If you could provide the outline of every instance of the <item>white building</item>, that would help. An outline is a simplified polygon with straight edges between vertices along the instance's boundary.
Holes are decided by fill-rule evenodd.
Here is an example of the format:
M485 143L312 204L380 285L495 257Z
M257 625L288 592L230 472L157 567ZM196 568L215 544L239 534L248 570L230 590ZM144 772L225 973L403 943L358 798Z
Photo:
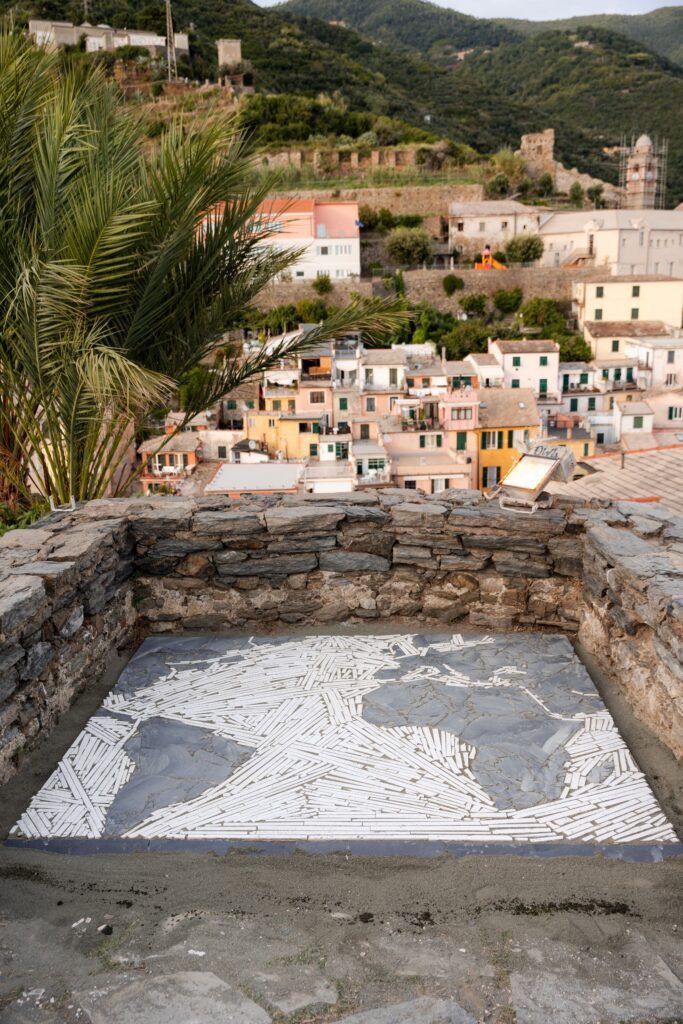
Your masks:
M657 275L628 275L617 276L600 275L574 283L573 296L573 312L582 330L585 321L621 322L630 321L647 321L660 322L675 328L683 326L683 279ZM680 252L683 258L683 245Z
M649 404L643 401L625 401L615 403L614 409L615 429L616 436L621 442L623 448L632 450L641 448L654 447L656 442L653 436L654 420L654 413Z
M544 242L544 252L541 261L541 266L571 266L588 265L611 269L614 274L659 274L673 276L683 274L683 211L651 209L639 210L556 211L543 217L539 232Z
M363 388L373 390L403 390L405 382L407 357L402 350L394 348L388 349L363 349L361 360L361 383Z
M626 355L638 359L638 382L640 387L645 388L675 387L683 383L683 335L679 333L678 338L670 335L631 339L626 341Z
M67 22L33 19L29 21L29 35L35 44L52 50L69 45L73 46L78 44L81 37L85 37L85 52L112 51L125 46L136 46L146 48L152 56L164 56L166 52L166 37L152 31L114 28L105 24L94 26L87 23L77 25ZM187 33L174 33L175 48L177 57L189 54L189 39Z
M489 354L495 357L502 367L505 388L530 388L540 400L558 398L559 348L558 343L548 339L520 339L504 340L499 339L489 342L488 348Z
M480 253L485 245L490 245L493 250L502 249L515 235L538 235L544 209L537 207L527 206L515 200L505 199L477 202L452 202L449 207L449 252L470 255Z
M471 353L466 356L464 361L471 365L478 378L480 388L499 387L503 386L504 382L504 375L502 366L496 357L488 353Z
M597 385L596 378L597 368L589 363L578 362L559 362L559 376L562 406L561 411L568 414L575 414L584 417L603 408L603 393Z

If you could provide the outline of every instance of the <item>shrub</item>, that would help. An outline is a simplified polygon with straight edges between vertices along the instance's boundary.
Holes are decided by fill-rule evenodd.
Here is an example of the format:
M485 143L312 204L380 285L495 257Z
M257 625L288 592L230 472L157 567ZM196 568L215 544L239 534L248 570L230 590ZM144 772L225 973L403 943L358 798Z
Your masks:
M322 295L329 294L333 289L333 287L328 274L321 274L316 277L312 286L318 295Z
M403 267L415 266L430 261L432 254L432 246L430 236L425 230L417 228L396 228L389 235L386 241L386 250L388 257L395 265Z
M539 196L547 197L552 195L555 187L552 175L546 171L541 175L536 183L536 191Z
M406 292L405 287L405 283L402 271L399 268L394 275L393 280L394 290L397 295L405 295Z
M556 335L566 333L566 320L558 304L555 300L544 298L533 298L521 308L522 321L525 327L536 327L543 331L543 337L552 337Z
M444 291L447 296L452 296L455 292L464 288L464 283L463 279L452 273L448 273L442 280L442 286Z
M405 214L398 216L397 221L398 225L403 227L412 228L421 226L423 222L423 217L418 214Z
M602 185L596 185L588 188L586 193L589 200L597 210L604 205L603 194L604 189Z
M511 314L516 312L520 307L522 300L522 290L516 286L510 289L499 289L494 293L493 298L495 308L502 314Z
M164 86L163 82L158 80L152 82L150 88L150 94L152 98L157 98L163 94L164 90Z
M505 196L509 194L510 190L510 181L507 175L503 173L498 173L487 182L486 188L489 194L497 196Z
M570 203L573 207L580 208L583 206L584 196L584 191L581 185L578 181L572 183L569 192L569 199Z
M460 306L469 316L478 317L482 317L486 314L487 300L487 295L484 293L467 293L460 300Z
M513 238L506 247L506 251L507 257L510 262L534 262L542 257L544 249L543 239L536 235L518 235Z

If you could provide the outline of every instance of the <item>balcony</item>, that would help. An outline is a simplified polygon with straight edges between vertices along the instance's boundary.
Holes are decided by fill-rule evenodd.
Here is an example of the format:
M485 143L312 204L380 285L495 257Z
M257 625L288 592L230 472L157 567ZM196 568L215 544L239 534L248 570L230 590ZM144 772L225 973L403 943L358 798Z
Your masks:
M391 481L391 469L386 467L383 469L368 470L366 474L358 475L356 478L358 486L366 486L386 484Z

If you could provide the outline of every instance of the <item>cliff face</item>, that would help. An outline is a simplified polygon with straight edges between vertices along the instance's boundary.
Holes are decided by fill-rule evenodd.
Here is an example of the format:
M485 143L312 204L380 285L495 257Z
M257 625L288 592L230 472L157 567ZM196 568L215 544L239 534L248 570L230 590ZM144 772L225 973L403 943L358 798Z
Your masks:
M390 620L433 625L463 623L495 630L549 630L575 635L625 693L635 712L678 757L683 753L683 522L657 506L625 503L591 509L569 504L524 517L505 512L472 491L448 491L431 498L390 489L323 498L199 499L166 498L96 501L70 513L53 515L30 529L12 531L0 539L0 781L15 773L20 756L49 731L79 691L102 672L111 651L146 633L241 629L264 632L275 627Z

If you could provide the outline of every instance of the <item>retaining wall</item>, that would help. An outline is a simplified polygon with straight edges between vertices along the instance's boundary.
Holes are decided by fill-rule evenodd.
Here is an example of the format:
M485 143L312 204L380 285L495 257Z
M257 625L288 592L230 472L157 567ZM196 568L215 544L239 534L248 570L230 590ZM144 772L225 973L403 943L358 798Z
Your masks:
M473 491L450 491L431 498L391 489L340 496L241 500L168 498L94 501L74 513L52 516L33 529L13 531L0 540L0 782L14 773L21 755L46 734L77 693L103 670L109 651L147 633L239 629L262 631L278 626L400 619L435 627L465 622L482 629L539 628L576 634L624 689L635 710L680 757L683 753L683 524L655 505L625 504L590 510L570 504L526 517L505 513Z

